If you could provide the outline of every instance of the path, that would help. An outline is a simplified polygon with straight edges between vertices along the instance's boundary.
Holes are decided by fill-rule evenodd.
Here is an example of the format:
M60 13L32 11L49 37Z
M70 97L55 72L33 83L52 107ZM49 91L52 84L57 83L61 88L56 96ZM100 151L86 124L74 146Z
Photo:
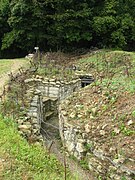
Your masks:
M66 155L65 154L63 148L63 147L59 138L59 132L56 127L58 126L58 119L56 118L52 118L51 121L51 125L53 125L54 126L47 125L44 127L44 131L41 132L43 136L45 142L44 143L46 144L47 148L48 149L50 153L55 154L56 157L63 166L65 166L64 163L65 160L66 162L66 166L75 177L76 180L97 180L97 179L94 175L90 170L85 170L80 166L79 162L76 161Z
M89 172L85 170L82 169L77 162L76 162L70 158L66 157L66 165L71 172L77 179L78 180L95 180L94 176ZM0 95L2 92L3 88L5 84L8 81L9 77L8 75L11 71L14 75L16 73L19 68L27 64L25 60L11 60L12 62L12 66L11 64L10 70L9 70L1 75L0 76ZM51 148L51 153L54 153L59 161L60 161L61 164L64 165L64 154L60 152L59 142L56 139L54 144L53 142L53 144ZM3 168L2 161L0 161L0 172L2 172Z
M1 62L0 62L0 95L2 94L3 88L6 83L7 82L9 78L8 74L9 74L11 71L14 75L20 67L25 67L28 63L27 64L26 60L21 60L22 59L18 60L9 60L13 63L10 64L9 62L9 64L7 63L8 70L6 72L2 73L1 72L4 72L2 71L1 70ZM5 159L0 156L0 180L2 177L2 173L4 169L6 159ZM0 60L1 61L4 62L2 61L5 61L6 63L7 60Z
M0 95L2 93L3 89L3 88L5 84L8 80L9 78L8 74L11 72L14 74L15 73L16 73L19 68L25 65L26 65L26 60L11 60L12 62L12 66L10 67L10 71L9 69L5 74L4 72L1 76L0 74Z
M89 171L87 170L83 170L77 162L68 157L65 158L66 160L66 167L68 167L68 168L73 175L76 175L74 176L78 179L76 180L95 180L98 178L95 178L93 174ZM64 166L64 157L64 153L61 153L59 145L59 142L56 140L55 140L51 148L51 153L54 153L57 158L62 165Z

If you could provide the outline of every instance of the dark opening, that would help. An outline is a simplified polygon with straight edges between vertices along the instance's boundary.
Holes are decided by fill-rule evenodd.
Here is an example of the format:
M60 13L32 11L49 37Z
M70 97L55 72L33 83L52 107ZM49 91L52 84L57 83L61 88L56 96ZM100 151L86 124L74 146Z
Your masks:
M91 83L87 83L81 82L81 86L82 88L90 84Z
M91 76L80 76L81 82L81 86L82 88L86 86L91 84L94 80L95 79Z

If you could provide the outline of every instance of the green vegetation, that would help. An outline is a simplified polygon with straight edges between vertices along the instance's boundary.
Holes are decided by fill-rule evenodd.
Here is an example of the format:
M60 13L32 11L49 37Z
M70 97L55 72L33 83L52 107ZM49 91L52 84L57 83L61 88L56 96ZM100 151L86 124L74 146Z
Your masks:
M93 0L85 0L79 2L74 0L41 0L31 1L13 0L0 0L0 46L2 51L0 56L20 56L33 50L34 46L39 46L42 50L51 49L55 50L62 49L70 49L80 47L88 47L88 48L92 46L100 48L108 47L128 49L134 49L135 45L135 1L133 0L124 1L112 0L99 1ZM5 55L4 52L9 52Z
M79 162L82 168L88 170L89 170L87 159L82 159L84 160L80 160Z
M64 168L61 166L53 155L49 155L40 145L36 144L31 145L26 142L18 133L17 129L16 128L16 124L13 123L11 119L5 118L4 119L1 115L0 118L0 133L1 131L0 140L0 158L3 159L3 168L2 172L0 169L0 178L5 179L11 180L14 179L18 180L22 179L47 180L45 179L54 180L63 180L64 178ZM67 179L72 179L68 172L68 176Z
M24 61L26 60L23 58L19 59L11 59L13 60L9 59L0 59L0 76L3 74L11 71L11 67L13 66L13 63L21 63L19 62L23 60Z
M8 75L9 74L12 72L13 74L16 73L17 69L18 69L23 66L24 67L28 66L28 59L27 62L25 58L21 58L19 59L0 59L0 91L2 90L3 92L4 88L3 90L4 86L4 84L6 84L9 78ZM0 93L1 95L1 92Z
M0 76L8 71L10 71L11 65L12 65L12 61L8 60L0 60Z
M126 136L135 135L135 130L132 130L126 127L124 123L123 122L120 126L120 129L122 133Z
M122 51L118 51L100 50L93 54L87 55L86 58L83 58L76 62L76 63L84 74L84 72L94 75L95 81L89 86L85 88L80 92L76 93L73 97L71 97L74 103L71 102L69 112L70 122L74 123L78 123L83 125L84 121L86 123L91 123L91 122L95 123L99 121L104 121L106 118L110 120L110 122L115 124L114 128L111 129L110 132L111 137L116 137L116 135L121 134L125 136L133 136L135 132L133 124L135 116L133 105L134 104L135 84L135 53L126 52ZM127 108L124 111L123 108ZM71 113L70 108L72 111Z
M84 147L85 147L86 151L89 151L93 146L93 144L88 144L86 143Z
M73 80L73 79L75 76L75 74L73 70L71 69L66 69L62 67L58 68L52 65L53 66L40 67L38 68L37 73L39 75L49 78L57 78L55 79L63 81L65 80L69 82L69 81Z
M97 80L99 81L96 81L96 84L102 86L102 88L106 87L110 90L114 90L114 91L118 90L131 92L134 93L135 91L135 54L122 51L105 51L103 50L92 56L85 59L80 60L80 65L82 68L88 72L95 74Z

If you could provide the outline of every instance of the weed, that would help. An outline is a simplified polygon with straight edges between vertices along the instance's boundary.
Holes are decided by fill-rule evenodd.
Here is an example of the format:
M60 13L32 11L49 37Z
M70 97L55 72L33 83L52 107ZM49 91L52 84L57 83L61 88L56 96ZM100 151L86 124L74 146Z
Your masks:
M86 150L86 151L90 151L90 150L93 146L93 144L89 144L87 142L84 146Z
M131 114L134 119L135 117L135 110L133 110Z
M135 134L135 131L127 128L124 124L123 122L120 127L121 132L126 136L129 136Z
M127 115L125 114L123 114L118 117L118 121L122 121L123 122L127 119Z
M113 137L117 135L116 132L112 131L111 134L112 138Z
M126 180L128 179L124 176L120 179L122 180Z
M102 177L100 176L98 176L98 180L102 180Z
M82 168L88 170L89 169L87 160L85 159L81 160L80 159L80 164Z
M70 158L75 161L77 161L77 159L74 155L70 155Z
M110 107L106 104L104 104L102 107L102 111L104 112Z

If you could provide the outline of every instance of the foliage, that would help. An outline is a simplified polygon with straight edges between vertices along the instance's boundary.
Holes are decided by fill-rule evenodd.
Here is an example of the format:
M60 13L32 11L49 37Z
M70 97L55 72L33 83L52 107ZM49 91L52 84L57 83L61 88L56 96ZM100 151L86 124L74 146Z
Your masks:
M93 46L102 47L111 47L129 49L134 49L135 39L135 0L129 0L128 1L118 0L120 1L114 0L97 1L93 0L83 0L79 2L75 0L56 0L52 1L46 0L36 0L32 1L13 0L0 0L0 44L2 52L8 51L9 52L14 48L14 53L20 50L26 53L33 51L34 46L39 46L41 50L51 49L56 50L61 49L65 49L69 47L89 47Z
M80 159L80 164L82 168L88 170L89 169L87 159L82 159L81 161Z

